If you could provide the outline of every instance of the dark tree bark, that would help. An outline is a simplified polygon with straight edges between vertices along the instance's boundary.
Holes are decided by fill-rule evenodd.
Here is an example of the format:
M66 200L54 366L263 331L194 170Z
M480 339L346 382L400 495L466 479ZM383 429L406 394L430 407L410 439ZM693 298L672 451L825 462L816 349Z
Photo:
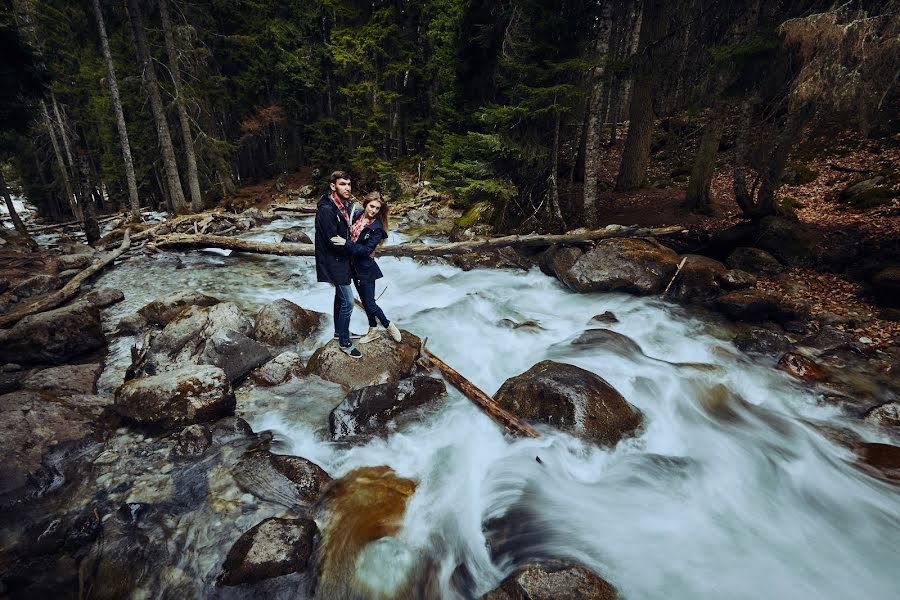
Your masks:
M83 228L89 245L101 238L99 226L97 221L96 208L93 192L88 155L86 151L81 148L78 152L78 159L82 188L82 200Z
M0 193L2 193L11 219L16 230L21 234L27 237L30 237L26 228L18 215L9 192L2 169L0 169Z
M698 149L693 162L685 198L685 207L692 212L706 213L710 212L710 202L709 193L711 180L714 172L715 161L725 119L725 108L723 103L717 103L712 107L708 122L704 129Z

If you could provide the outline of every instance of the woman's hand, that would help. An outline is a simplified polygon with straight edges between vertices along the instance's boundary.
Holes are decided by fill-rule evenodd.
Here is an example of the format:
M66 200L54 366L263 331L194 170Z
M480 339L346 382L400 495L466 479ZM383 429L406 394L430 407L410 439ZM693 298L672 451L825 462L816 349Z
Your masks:
M333 244L339 246L343 246L346 244L346 240L343 238L339 236L335 236L330 239L330 240Z

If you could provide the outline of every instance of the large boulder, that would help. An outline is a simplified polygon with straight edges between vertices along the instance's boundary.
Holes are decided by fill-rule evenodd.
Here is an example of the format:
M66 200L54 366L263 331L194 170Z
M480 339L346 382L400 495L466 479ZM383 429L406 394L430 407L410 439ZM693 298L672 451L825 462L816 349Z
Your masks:
M593 249L578 258L572 267L561 279L566 285L579 292L608 291L619 291L642 295L656 294L663 290L675 272L679 261L676 253L653 240L625 238L604 239Z
M227 376L221 368L207 365L193 365L157 375L132 379L118 388L115 394L115 410L124 417L138 424L156 426L167 429L180 428L191 424L214 420L232 413L236 403L234 394Z
M669 296L680 302L705 304L719 294L728 271L724 265L718 261L704 256L688 254L683 257L684 263L682 269L674 280L670 289Z
M580 248L574 247L561 247L554 245L547 249L541 256L539 262L539 268L546 275L560 279L571 269L584 252Z
M764 250L758 248L748 247L737 247L728 257L726 261L727 266L732 269L738 269L752 273L768 275L776 275L784 271L784 266L773 256Z
M256 316L253 337L258 341L274 346L284 346L301 342L312 334L320 325L324 314L314 311L307 310L286 299L279 299L261 308Z
M310 519L286 519L273 517L264 520L243 534L235 543L229 551L223 566L223 571L219 578L219 584L230 586L259 581L292 573L306 571L314 545L314 540L318 531L315 522Z
M102 370L102 365L97 363L66 365L39 370L22 381L22 387L29 389L42 390L62 394L66 393L87 394L96 393L96 382Z
M292 228L283 234L281 242L285 243L312 244L313 242L307 233L301 228Z
M442 380L424 376L416 376L392 383L370 386L352 391L329 414L329 427L333 439L356 436L379 435L385 433L387 424L403 413L416 409L446 394L446 386Z
M129 368L126 375L129 378L142 375L152 375L192 364L221 366L231 381L237 381L252 370L270 360L272 356L267 347L248 337L252 329L252 322L232 303L220 303L208 307L190 306L185 309L161 331L153 335L138 357Z
M814 262L817 250L818 238L809 228L798 222L787 218L775 216L769 216L760 220L757 232L755 246L770 253L783 263L791 267L809 265Z
M619 600L620 597L613 586L589 570L579 565L563 563L556 561L545 561L523 567L508 577L495 589L482 596L480 600L549 600L564 599L599 600Z
M278 455L265 451L251 451L244 454L231 473L241 489L261 499L279 504L288 508L306 507L317 500L324 486L331 481L331 477L318 465L302 457Z
M66 254L59 256L57 263L59 271L74 269L82 270L88 267L93 263L94 259L93 255L89 253L80 253L76 254Z
M506 380L493 398L498 404L521 418L537 423L548 424L603 445L614 445L622 439L635 433L641 425L643 418L641 412L627 401L606 381L593 373L572 365L547 360L538 363L524 373Z
M402 342L398 343L385 336L381 336L375 340L359 347L363 355L361 359L352 358L341 351L336 341L332 341L317 349L309 360L306 372L339 384L346 388L353 389L397 381L412 375L416 367L415 362L419 352L420 338L405 330L401 330Z
M0 330L0 362L14 362L20 364L61 364L81 355L107 347L101 323L99 309L91 304L78 302L64 307L25 317L10 329Z
M31 277L27 278L11 288L9 294L20 300L46 294L59 288L60 284L58 278L51 275L43 274L39 274Z
M302 375L304 371L304 365L302 359L296 352L290 351L285 351L278 355L267 363L250 373L249 378L254 382L260 385L267 386L273 386L285 383L293 377Z
M732 320L753 322L790 320L798 316L798 312L795 308L784 304L779 296L771 292L753 288L751 289L730 292L717 297L713 302L714 308Z
M137 311L149 324L158 327L164 327L189 306L208 307L219 303L219 299L194 291L181 291L149 303Z

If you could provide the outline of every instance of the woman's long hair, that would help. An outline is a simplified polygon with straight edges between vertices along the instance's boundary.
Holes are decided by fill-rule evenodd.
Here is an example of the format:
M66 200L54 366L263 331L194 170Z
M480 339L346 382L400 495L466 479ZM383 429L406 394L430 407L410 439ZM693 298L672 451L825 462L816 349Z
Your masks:
M380 203L381 207L377 216L376 217L380 222L386 233L389 229L389 208L388 204L380 192L375 191L368 194L364 197L365 204L364 202L363 211L370 201L374 200Z

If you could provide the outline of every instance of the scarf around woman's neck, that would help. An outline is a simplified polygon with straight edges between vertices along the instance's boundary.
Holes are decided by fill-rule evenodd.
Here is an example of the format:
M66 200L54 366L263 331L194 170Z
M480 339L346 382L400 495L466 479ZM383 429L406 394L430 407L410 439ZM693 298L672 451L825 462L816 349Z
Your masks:
M364 213L353 223L350 230L351 236L352 241L356 242L363 229L374 221L375 219L371 219L367 217Z

